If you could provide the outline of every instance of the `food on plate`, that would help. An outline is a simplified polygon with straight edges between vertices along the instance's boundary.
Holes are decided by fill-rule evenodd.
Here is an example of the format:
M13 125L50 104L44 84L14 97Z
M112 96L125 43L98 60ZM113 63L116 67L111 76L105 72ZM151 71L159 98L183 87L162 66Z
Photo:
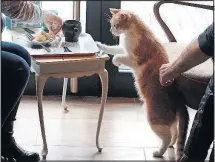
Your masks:
M53 38L54 40L54 35L53 35L49 33L44 32L46 31L41 30L39 34L36 35L34 41L40 42L51 41Z
M40 32L41 35L46 35L46 32L42 30Z
M45 35L37 35L34 40L38 42L45 42L47 39Z
M54 38L54 35L50 34L51 33L46 33L46 38L50 40Z

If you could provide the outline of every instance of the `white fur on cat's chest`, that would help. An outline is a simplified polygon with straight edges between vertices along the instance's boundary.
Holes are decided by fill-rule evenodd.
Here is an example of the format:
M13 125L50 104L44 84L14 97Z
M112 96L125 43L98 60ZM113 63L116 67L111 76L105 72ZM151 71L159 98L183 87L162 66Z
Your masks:
M124 50L125 53L129 55L130 53L131 55L132 49L132 42L128 41L128 39L126 37L128 36L124 35L123 36L121 40L122 40L122 45L124 46L122 46Z

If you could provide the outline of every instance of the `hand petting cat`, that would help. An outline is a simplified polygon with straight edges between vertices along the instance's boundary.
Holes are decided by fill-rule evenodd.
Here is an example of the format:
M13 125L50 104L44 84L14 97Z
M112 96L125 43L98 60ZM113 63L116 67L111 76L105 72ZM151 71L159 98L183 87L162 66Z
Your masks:
M173 72L173 73L169 70L171 69L171 65L169 62L168 64L164 64L160 67L159 72L159 77L160 75L159 79L162 86L169 86L173 83L174 79L175 78L177 77L176 73Z

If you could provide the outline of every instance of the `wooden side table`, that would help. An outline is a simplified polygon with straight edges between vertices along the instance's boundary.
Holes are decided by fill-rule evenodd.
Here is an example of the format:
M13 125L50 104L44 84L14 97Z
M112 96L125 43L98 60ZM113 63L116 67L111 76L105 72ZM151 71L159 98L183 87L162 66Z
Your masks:
M76 77L89 76L95 74L99 74L102 84L102 92L100 112L99 115L96 136L96 145L100 153L102 151L102 147L100 146L99 139L100 130L104 111L104 106L106 102L108 89L108 73L105 67L105 62L109 59L109 55L103 55L101 56L93 56L82 58L83 57L58 58L32 58L32 68L35 72L36 76L36 88L38 104L39 117L42 135L43 143L43 148L41 154L45 159L48 153L48 148L47 143L44 123L43 108L42 102L44 85L45 85L47 79L52 77L57 78L64 78L64 82L62 100L62 105L67 108L66 100L67 78L72 78Z
M45 126L43 112L43 107L42 103L43 99L43 90L47 79L52 77L57 78L64 78L63 92L62 97L62 104L65 110L67 110L66 98L66 94L67 84L68 78L73 78L85 76L89 76L95 74L99 74L102 84L102 91L101 104L97 127L96 138L96 145L100 153L103 150L99 143L99 137L100 131L103 115L104 110L104 106L106 102L108 89L108 73L105 67L105 62L110 59L108 55L98 55L82 57L78 56L69 57L62 54L61 48L57 48L56 55L52 56L48 54L50 56L45 57L40 55L41 52L31 49L25 41L23 41L25 37L22 31L8 31L3 32L3 37L5 41L12 42L19 44L25 47L29 52L32 56L32 69L35 73L36 85L36 89L38 104L38 108L40 124L41 128L43 144L43 148L41 154L44 159L45 159L48 153L48 149L45 130ZM77 53L96 53L97 47L92 37L88 34L82 34L79 39L79 43L71 49Z

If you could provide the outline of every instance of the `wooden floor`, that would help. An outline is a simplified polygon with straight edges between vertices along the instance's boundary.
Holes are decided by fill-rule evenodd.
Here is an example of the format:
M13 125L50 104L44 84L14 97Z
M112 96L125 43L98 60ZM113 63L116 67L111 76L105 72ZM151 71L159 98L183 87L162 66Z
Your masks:
M47 157L48 160L157 160L163 161L174 160L174 149L169 148L162 159L160 158L152 158L152 152L159 146L160 141L151 130L146 120L144 107L138 99L130 98L109 98L106 105L100 139L104 148L102 153L97 153L97 150L95 146L95 135L99 110L99 98L89 97L68 97L69 110L68 114L64 112L61 106L61 96L56 96L54 97L44 97L44 111L46 130L49 149L49 153ZM25 148L31 150L40 152L42 148L42 143L39 123L38 119L37 104L36 97L24 96L21 102L15 126L15 136L18 143ZM194 110L189 110L190 117L192 122L195 112ZM189 129L191 124L190 122Z

